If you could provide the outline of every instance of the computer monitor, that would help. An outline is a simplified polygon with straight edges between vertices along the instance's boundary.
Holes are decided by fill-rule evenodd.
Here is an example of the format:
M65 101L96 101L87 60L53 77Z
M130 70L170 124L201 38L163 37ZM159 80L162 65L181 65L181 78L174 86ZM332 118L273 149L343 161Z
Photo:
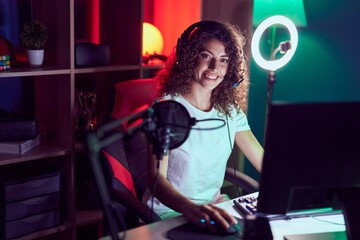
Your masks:
M284 214L292 211L323 208L339 208L343 201L339 199L339 189L360 188L360 102L316 103L301 103L273 102L269 109L264 147L265 151L259 189L258 204L258 213L273 214ZM360 191L348 191L354 193Z

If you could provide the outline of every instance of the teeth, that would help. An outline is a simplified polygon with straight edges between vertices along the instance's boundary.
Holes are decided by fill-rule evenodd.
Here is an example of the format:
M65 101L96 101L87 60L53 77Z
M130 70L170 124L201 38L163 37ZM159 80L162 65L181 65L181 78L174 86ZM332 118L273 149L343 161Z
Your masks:
M206 78L208 78L213 80L217 78L217 76L215 75L206 74L206 76L205 74Z

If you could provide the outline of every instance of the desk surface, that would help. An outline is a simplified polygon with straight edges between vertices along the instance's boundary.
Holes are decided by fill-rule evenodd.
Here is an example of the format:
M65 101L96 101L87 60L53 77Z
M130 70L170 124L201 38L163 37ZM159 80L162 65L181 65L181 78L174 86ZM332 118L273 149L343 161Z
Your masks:
M284 240L284 235L288 235L310 233L332 232L341 231L345 231L345 222L342 214L338 214L334 215L321 216L301 218L295 218L287 220L274 220L270 221L270 225L274 240ZM145 240L160 240L167 239L166 236L167 231L184 223L187 221L181 216L146 225L126 231L126 240L136 240L140 239ZM226 210L235 217L242 218L235 209L232 200L218 204L218 206ZM101 240L110 240L110 237L105 237Z

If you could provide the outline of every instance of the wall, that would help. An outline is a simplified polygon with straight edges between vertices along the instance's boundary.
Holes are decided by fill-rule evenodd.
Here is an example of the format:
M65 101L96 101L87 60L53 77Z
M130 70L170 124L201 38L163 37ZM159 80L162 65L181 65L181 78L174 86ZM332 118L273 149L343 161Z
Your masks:
M144 0L144 21L154 24L158 28L162 34L164 39L164 48L161 54L168 55L172 53L176 44L178 38L187 27L193 23L200 20L201 6L201 0L184 0L180 1L168 0Z
M32 116L34 111L33 92L33 84L28 81L23 81L19 78L13 78L10 82L5 79L0 79L0 117L17 116ZM32 1L26 0L21 2L24 9L20 7L18 1L12 1L0 0L0 37L5 38L11 42L14 48L18 49L20 47L19 32L20 27L22 26L24 22L28 22L31 17L25 9L30 7ZM15 62L15 59L10 59L12 66ZM22 56L17 55L17 60L20 61ZM0 51L0 55L5 54Z
M299 43L298 48L293 58L289 64L276 72L277 79L274 87L273 100L300 102L360 101L360 69L358 65L358 59L360 55L360 29L359 24L360 1L356 0L348 0L344 1L332 0L312 1L314 0L304 0L305 9L308 23L307 27L299 29ZM263 140L266 100L267 82L267 71L260 69L252 60L251 65L251 78L252 84L250 88L249 99L249 111L248 116L253 130L258 139L262 142ZM247 163L245 171L251 175L258 176L252 167Z

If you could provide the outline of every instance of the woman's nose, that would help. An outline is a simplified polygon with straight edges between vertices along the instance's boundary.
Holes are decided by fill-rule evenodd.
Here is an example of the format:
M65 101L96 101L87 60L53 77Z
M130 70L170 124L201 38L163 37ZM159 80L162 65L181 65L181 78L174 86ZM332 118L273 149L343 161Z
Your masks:
M216 61L213 57L209 63L208 68L213 69L217 68L216 67Z

